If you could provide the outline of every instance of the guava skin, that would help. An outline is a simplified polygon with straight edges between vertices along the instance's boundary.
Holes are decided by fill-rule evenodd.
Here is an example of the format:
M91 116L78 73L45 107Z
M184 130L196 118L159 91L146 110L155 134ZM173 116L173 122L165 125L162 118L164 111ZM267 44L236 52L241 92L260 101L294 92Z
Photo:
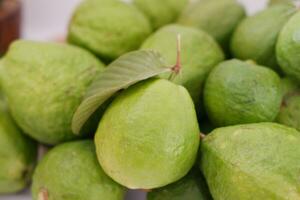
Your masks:
M231 51L234 56L239 59L246 60L250 59L261 65L267 66L279 72L281 71L278 65L276 58L276 52L275 52L277 40L280 32L289 19L296 11L296 7L288 4L279 4L281 5L272 6L263 11L260 12L253 16L244 19L239 25L235 31L232 38L231 43Z
M133 0L134 4L146 15L151 23L153 28L157 29L167 24L169 24L175 22L180 14L188 3L188 0L163 0L165 1L157 0Z
M17 126L11 117L7 110L5 105L1 99L0 102L0 165L0 194L10 193L14 193L24 189L29 183L34 166L36 161L37 155L37 144L32 140L23 134Z
M202 0L200 1L196 1L188 6L187 7L179 18L178 23L184 25L189 26L196 27L208 33L215 38L228 54L229 49L229 45L230 39L236 27L239 23L246 15L245 9L237 1L233 0Z
M299 188L300 184L299 176L300 168L300 147L300 133L294 129L279 124L271 123L259 123L257 124L239 125L217 129L207 136L202 142L200 151L201 153L200 166L208 183L211 194L215 200L234 199L252 200L257 199L286 200L291 199L295 200L300 198Z
M88 140L83 141L69 142L57 146L48 152L38 165L34 173L32 188L32 195L34 200L39 200L38 196L44 190L48 196L47 200L97 200L101 199L114 200L122 200L124 197L125 188L121 186L110 179L103 171L98 163L93 142Z
M279 123L295 128L299 131L300 131L300 85L293 80L285 78L280 82L282 82L282 86L283 94L284 95L282 104L280 110L279 114L276 121Z
M275 72L268 68L260 66L234 59L222 63L213 69L206 82L204 92L204 102L207 113L210 120L217 127L230 125L263 122L269 122L274 121L279 111L282 98L282 95L280 85L280 78Z
M279 64L281 68L285 74L292 77L296 79L300 82L300 56L299 58L300 52L300 12L298 12L293 16L291 17L284 27L279 36L276 49L277 59Z
M139 83L122 92L112 103L106 111L100 123L96 134L95 141L98 159L104 171L113 179L117 182L131 189L151 189L161 187L174 182L185 176L194 164L197 154L199 143L199 129L196 114L192 100L186 89L171 82L163 79L151 79Z
M206 183L203 177L200 173L195 172L191 172L186 176L182 179L176 182L165 187L156 189L151 191L147 194L147 200L212 200L212 198L210 194Z
M202 92L204 83L209 73L216 65L224 60L224 55L221 49L211 36L204 32L190 27L186 27L179 25L169 25L160 29L148 38L143 44L141 48L144 49L151 49L160 52L166 60L169 66L175 65L177 59L176 48L176 38L179 33L181 36L181 56L182 68L180 74L172 81L178 84L183 85L189 92L195 104L196 110L202 112L200 108L202 97ZM160 76L167 79L170 74L164 74Z
M104 69L104 65L91 54L86 51L74 46L63 44L45 43L26 41L16 41L10 47L8 52L1 62L0 67L0 77L3 90L7 98L12 115L24 132L38 141L47 144L55 144L85 136L94 132L89 127L85 127L81 134L77 135L73 134L71 127L72 117L82 100L87 88L91 83L96 75Z
M137 8L133 5L116 0L85 0L79 5L74 14L69 27L68 41L71 43L87 49L95 54L106 62L110 62L125 53L139 48L141 44L150 34L152 30L150 23L144 14Z

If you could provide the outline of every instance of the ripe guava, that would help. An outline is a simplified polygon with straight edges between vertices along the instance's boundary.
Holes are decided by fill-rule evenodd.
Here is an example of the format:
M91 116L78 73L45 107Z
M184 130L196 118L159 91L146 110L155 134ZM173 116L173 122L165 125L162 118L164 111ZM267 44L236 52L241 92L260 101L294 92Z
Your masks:
M82 100L87 88L91 83L96 75L104 69L104 65L91 54L86 51L74 46L64 44L46 43L26 41L16 41L10 46L9 50L5 56L1 61L0 68L0 77L2 88L7 98L12 115L24 132L40 142L48 144L54 144L78 138L93 132L92 121L88 122L81 134L77 135L73 134L71 128L71 123L73 115Z
M224 49L228 54L229 48L229 42L233 32L241 20L246 16L245 9L235 0L202 0L200 1L196 1L190 4L183 12L181 16L178 21L179 24L195 27L205 31L214 37Z
M29 184L31 177L32 172L36 161L37 155L37 144L32 140L23 134L17 126L9 114L3 101L0 99L0 194L7 193L12 193L17 192L25 188Z
M177 58L176 51L176 38L179 33L181 36L181 61L182 67L181 72L173 81L178 84L182 85L187 88L193 100L198 111L201 105L203 85L208 75L212 68L222 61L224 60L224 54L218 45L211 36L204 32L191 27L186 27L179 25L169 25L160 29L148 38L143 44L141 48L144 49L150 49L158 51L162 54L170 66L175 63ZM163 74L161 78L168 78L169 75Z
M69 27L68 41L73 44L80 46L87 49L97 55L104 61L109 62L127 52L138 49L141 44L148 36L151 32L151 27L150 23L144 14L137 8L133 5L117 0L85 0L79 5L74 14Z
M295 13L286 24L280 34L279 37L277 44L276 50L278 63L285 74L294 78L300 81L300 55L299 57L300 49L300 12Z
M259 123L257 124L239 125L216 129L203 140L201 144L200 167L207 181L209 188L214 200L259 200L300 199L299 187L300 183L299 177L300 167L300 133L294 129L279 124L271 123Z
M131 189L149 189L161 187L174 182L185 176L194 164L197 154L199 143L199 129L195 109L191 98L186 89L167 80L161 79L152 79L138 83L130 87L121 93L109 106L100 122L95 139L98 159L104 171L113 179L117 182Z
M277 122L295 128L299 131L300 131L300 85L296 82L293 80L286 78L282 79L282 83L283 95L284 95L279 114L277 117Z
M296 7L288 4L279 4L281 5L272 6L260 12L253 16L248 17L241 22L235 31L232 38L231 43L231 51L233 55L237 58L244 60L248 60L249 59L253 60L259 64L267 66L277 71L281 71L278 65L276 58L276 52L275 52L278 36L280 32L289 19L296 11Z
M134 4L146 15L151 23L153 28L157 29L167 24L169 24L177 20L178 17L187 4L189 0L163 0L165 1L157 0L133 0Z
M222 63L213 69L206 82L204 92L204 103L209 118L214 125L219 126L224 126L249 123L262 122L270 122L275 119L279 111L282 98L280 83L280 78L275 72L268 68L249 63L234 59Z
M125 189L121 186L109 178L103 171L97 160L95 149L93 142L87 140L85 141L80 141L65 143L57 146L48 152L38 165L34 173L32 188L32 195L34 200L94 200L98 199L109 200L123 200Z
M212 200L211 196L208 189L207 185L202 175L201 174L196 172L197 171L192 171L186 176L180 180L174 183L167 186L150 191L147 195L147 200Z

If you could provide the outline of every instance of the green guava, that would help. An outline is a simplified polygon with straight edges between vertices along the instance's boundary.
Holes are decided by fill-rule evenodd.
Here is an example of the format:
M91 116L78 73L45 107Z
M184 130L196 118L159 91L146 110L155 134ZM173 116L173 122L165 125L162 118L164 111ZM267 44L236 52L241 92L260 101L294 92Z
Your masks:
M294 78L300 81L300 55L299 57L300 51L300 12L298 12L293 16L291 17L284 27L279 36L276 49L277 59L279 64L281 68L285 74Z
M243 62L239 60L233 59L222 63L215 67L207 79L204 91L204 103L209 118L214 125L221 126L260 122L270 122L274 120L279 112L282 96L280 85L280 78L275 72L268 68L252 64L247 62Z
M80 46L89 50L98 56L104 61L109 62L115 59L125 53L139 48L141 44L148 36L151 32L151 27L150 23L144 14L133 5L117 0L84 0L76 10L70 23L69 29L68 40L71 43Z
M147 200L212 200L211 196L208 189L207 185L202 175L196 171L192 171L186 176L180 180L174 183L167 186L150 191L147 195Z
M231 51L233 55L237 58L244 60L252 59L259 64L267 66L277 71L281 71L277 63L275 50L276 46L277 39L280 32L289 19L296 11L296 7L288 4L279 4L281 5L272 6L258 13L243 20L237 28L234 33L231 42Z
M202 0L200 1L196 1L190 4L183 12L181 16L178 21L179 24L196 27L200 29L205 31L214 37L227 52L229 49L229 42L232 34L234 30L241 20L246 16L245 9L237 1L233 0Z
M205 177L214 200L222 200L226 199L235 200L277 200L300 199L300 194L299 190L300 182L299 178L300 166L300 133L294 129L279 124L271 123L260 123L256 124L240 125L216 129L202 141L200 153L201 152L200 166Z
M282 80L282 85L283 95L284 95L279 114L277 117L277 122L295 128L299 131L300 131L300 85L296 82L293 80L286 78Z
M163 79L152 79L138 83L122 92L109 106L100 122L95 139L98 159L105 172L113 179L117 182L131 189L151 189L161 187L174 182L185 176L194 164L197 154L199 143L199 129L196 114L192 100L186 89Z
M34 173L32 187L32 195L34 200L94 200L98 199L109 200L122 200L124 197L124 188L109 178L103 171L97 160L95 149L93 142L88 140L84 141L80 141L65 143L57 146L48 152L46 155L38 165Z
M188 0L163 0L165 1L157 0L133 0L134 4L148 17L154 29L157 29L165 25L173 22L177 20L178 17L188 3Z
M31 175L36 161L37 155L37 147L36 143L22 133L13 120L8 112L4 103L1 99L0 101L0 194L7 193L12 193L17 192L25 188L28 184L31 178Z
M158 51L163 55L169 65L171 66L175 64L177 59L176 50L176 38L179 33L181 36L181 58L182 66L181 73L173 81L178 84L180 84L187 88L195 104L197 110L199 111L200 105L200 101L202 98L202 93L204 82L212 68L225 59L222 51L216 42L206 33L200 30L194 28L186 27L179 25L169 25L160 29L148 38L143 44L141 48L144 49L150 49ZM163 74L161 78L168 78L169 75Z
M64 44L45 43L26 41L16 41L11 45L7 54L1 61L0 68L0 77L2 88L7 98L12 115L18 124L24 131L24 132L40 142L48 144L55 144L87 135L93 132L89 122L80 135L73 134L71 128L71 123L73 115L82 100L87 88L92 83L93 79L104 67L93 55L86 51L79 48Z

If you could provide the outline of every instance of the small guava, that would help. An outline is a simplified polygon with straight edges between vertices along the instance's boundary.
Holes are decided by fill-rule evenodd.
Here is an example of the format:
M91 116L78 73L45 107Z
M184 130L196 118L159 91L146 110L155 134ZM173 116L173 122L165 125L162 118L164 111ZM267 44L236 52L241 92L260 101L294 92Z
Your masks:
M189 174L180 180L174 183L161 188L155 189L151 191L147 194L147 200L212 200L212 198L210 194L206 183L203 177L199 172L195 171L191 171Z
M125 188L121 186L109 178L103 171L97 160L95 149L93 142L88 140L84 141L80 141L64 143L55 147L48 152L38 165L34 173L32 187L32 192L33 200L94 200L98 199L109 200L122 200L124 197Z
M209 118L214 125L219 126L225 126L239 124L262 122L270 122L274 121L279 111L282 98L282 95L280 85L280 78L275 72L268 68L256 65L249 62L245 62L235 59L221 63L213 69L206 82L204 92L204 103Z
M23 134L21 130L17 126L11 117L8 111L4 102L0 99L0 194L10 193L14 193L24 189L28 185L30 181L32 172L37 158L37 144L32 140Z
M88 52L77 47L65 44L46 43L27 41L16 41L10 47L7 53L0 63L0 77L2 88L7 98L12 115L24 132L40 142L48 144L55 144L74 139L93 133L98 123L93 124L94 117L87 123L81 134L77 135L73 134L71 127L71 123L73 115L84 97L87 87L91 84L95 76L104 69L104 66L98 59Z
M256 124L239 125L216 129L203 140L201 144L200 154L200 167L207 181L209 188L214 200L263 200L270 199L279 200L300 199L299 186L300 158L300 132L286 126L274 123L258 123Z
M84 0L75 11L69 27L68 41L71 43L87 49L95 54L108 63L127 52L138 49L143 41L148 37L152 30L149 20L146 17L136 6L117 0Z
M199 129L195 109L191 98L186 89L167 80L161 79L151 79L139 83L130 87L121 93L109 106L100 122L95 139L98 159L104 171L113 179L117 182L131 189L151 189L161 187L177 181L187 174L194 164L197 154L199 143Z
M146 15L151 23L153 28L157 29L167 24L169 24L175 22L185 7L188 3L188 0L163 0L165 1L157 0L133 0L134 4Z
M219 63L224 60L224 55L221 49L211 36L204 32L195 28L178 25L169 25L160 29L148 38L143 44L141 48L144 49L151 49L160 52L164 57L170 66L175 63L177 58L176 49L176 39L177 35L181 35L181 62L182 68L180 74L172 81L178 84L182 85L187 88L195 104L197 110L199 112L202 98L202 92L205 81L210 71ZM162 74L161 78L168 78L169 74ZM203 108L200 112L202 113Z
M292 5L286 4L279 4L281 5L272 6L260 12L253 16L250 16L244 19L239 25L235 31L231 40L231 51L234 56L239 59L246 60L250 59L262 65L267 66L277 71L281 71L278 65L276 58L276 52L275 52L277 40L280 32L284 26L290 18L296 11L296 7Z
M276 49L277 59L279 64L281 68L285 74L294 78L298 80L299 83L300 79L300 55L299 57L300 49L300 12L295 13L285 25L279 36Z
M190 3L179 18L178 23L184 25L195 27L205 31L214 37L224 49L228 53L229 49L229 45L230 39L236 27L239 23L246 15L244 7L239 3L235 0L203 0Z

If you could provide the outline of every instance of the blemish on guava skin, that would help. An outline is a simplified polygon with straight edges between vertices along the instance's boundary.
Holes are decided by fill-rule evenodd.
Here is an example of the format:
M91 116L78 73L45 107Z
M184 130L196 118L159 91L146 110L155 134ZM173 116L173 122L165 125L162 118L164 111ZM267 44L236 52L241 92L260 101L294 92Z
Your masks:
M293 37L293 41L297 43L300 43L300 29L299 29L295 31Z
M49 194L48 195L48 190L44 188L41 188L39 191L38 196L38 200L48 200Z

